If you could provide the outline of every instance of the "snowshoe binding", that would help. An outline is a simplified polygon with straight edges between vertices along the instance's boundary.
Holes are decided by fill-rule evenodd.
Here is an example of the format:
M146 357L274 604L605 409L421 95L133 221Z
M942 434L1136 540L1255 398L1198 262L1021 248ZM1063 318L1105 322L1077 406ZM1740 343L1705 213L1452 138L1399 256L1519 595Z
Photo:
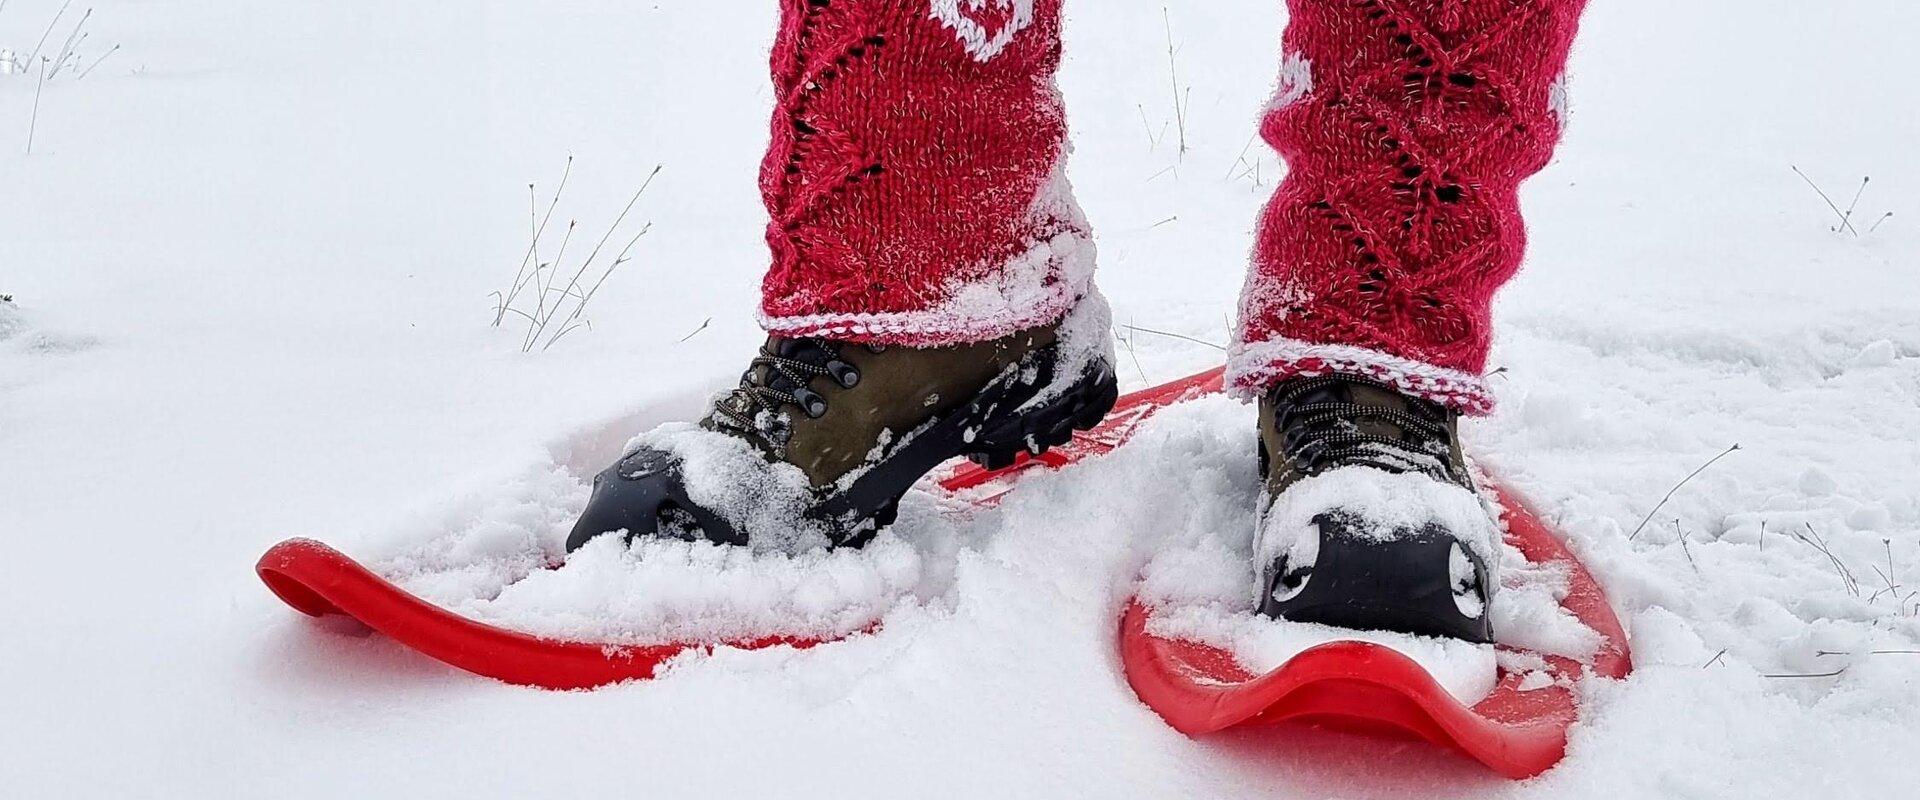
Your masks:
M955 456L967 456L993 469L1011 464L1022 452L1037 455L1100 423L1119 397L1105 325L1071 325L1069 320L985 342L933 348L888 347L812 338L769 338L735 389L717 399L694 436L727 437L738 452L753 451L759 459L736 458L726 468L690 463L707 448L670 446L642 437L640 446L595 478L591 500L568 539L569 552L606 533L746 545L800 528L824 535L827 546L862 546L897 517L899 499L924 475ZM735 490L726 502L715 502L714 484ZM782 487L797 487L792 497L782 503ZM765 470L781 480L749 474Z
M1458 413L1369 380L1334 375L1289 380L1273 388L1260 403L1260 459L1266 480L1257 550L1263 563L1258 609L1270 617L1362 630L1383 630L1491 643L1490 607L1493 585L1488 563L1499 536L1465 463L1457 431Z

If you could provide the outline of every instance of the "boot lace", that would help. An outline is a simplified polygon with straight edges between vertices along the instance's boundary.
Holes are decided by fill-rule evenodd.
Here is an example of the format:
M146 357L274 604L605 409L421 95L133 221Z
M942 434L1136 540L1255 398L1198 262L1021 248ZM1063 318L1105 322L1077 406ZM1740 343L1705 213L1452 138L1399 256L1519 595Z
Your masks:
M1307 474L1317 474L1340 467L1367 466L1395 473L1419 472L1449 483L1459 479L1452 475L1453 449L1446 410L1435 404L1409 397L1408 404L1412 411L1342 399L1341 387L1359 385L1394 391L1382 384L1340 376L1323 376L1295 381L1281 391L1275 402L1286 457ZM1360 420L1381 420L1398 429L1400 436L1387 436L1361 429Z
M822 339L770 339L742 376L740 384L714 404L712 418L718 424L746 433L767 436L776 433L763 418L763 413L777 413L783 406L794 405L810 418L819 418L828 411L828 400L810 387L814 378L829 377L841 388L853 388L861 378L858 369L841 359L840 344Z

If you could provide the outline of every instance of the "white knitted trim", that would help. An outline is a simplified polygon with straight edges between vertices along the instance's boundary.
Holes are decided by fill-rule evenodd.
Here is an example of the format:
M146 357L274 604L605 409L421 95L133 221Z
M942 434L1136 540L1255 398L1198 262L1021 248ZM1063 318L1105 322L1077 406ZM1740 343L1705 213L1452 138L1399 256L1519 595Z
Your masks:
M1411 395L1438 402L1471 415L1483 415L1491 411L1495 402L1489 384L1480 376L1356 346L1317 344L1288 339L1277 339L1254 343L1236 343L1229 356L1227 378L1231 393L1244 400L1253 400L1281 379L1336 374L1358 376L1380 381Z
M945 291L946 300L929 309L898 312L770 316L761 308L758 321L768 333L787 337L856 338L872 343L922 347L988 341L1060 320L1080 299L1091 292L1097 252L1085 214L1077 202L1065 168L1064 148L1047 182L1039 188L1028 212L1032 220L1067 228L1049 239L1032 242L1026 252L985 273L979 280L953 282Z
M1549 108L1563 128L1568 124L1571 118L1571 96L1567 74L1563 73L1554 80L1549 89Z
M1290 52L1284 54L1281 62L1277 85L1267 107L1268 112L1278 111L1294 104L1310 95L1314 88L1314 81L1311 61L1303 56Z
M979 62L988 62L1009 46L1019 33L1032 25L1035 15L1034 0L931 0L931 17L952 30L970 55ZM994 6L1011 11L1012 16L999 31L990 31L976 19L977 13L984 7Z
M946 301L930 309L900 312L772 316L760 311L759 322L768 333L787 337L856 338L880 344L931 346L992 340L1058 320L1091 288L1096 248L1090 236L1070 231L1038 244L984 280L951 286Z

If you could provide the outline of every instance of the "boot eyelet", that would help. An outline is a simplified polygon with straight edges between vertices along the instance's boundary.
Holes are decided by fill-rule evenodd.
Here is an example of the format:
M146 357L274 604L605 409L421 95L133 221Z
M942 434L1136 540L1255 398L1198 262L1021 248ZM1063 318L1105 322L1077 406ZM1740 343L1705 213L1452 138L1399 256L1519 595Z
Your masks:
M798 404L810 418L817 419L824 415L828 409L826 400L816 393L802 386L794 391L794 397Z
M841 361L835 360L827 363L825 367L841 387L845 389L851 389L859 384L861 376L857 369L851 365Z

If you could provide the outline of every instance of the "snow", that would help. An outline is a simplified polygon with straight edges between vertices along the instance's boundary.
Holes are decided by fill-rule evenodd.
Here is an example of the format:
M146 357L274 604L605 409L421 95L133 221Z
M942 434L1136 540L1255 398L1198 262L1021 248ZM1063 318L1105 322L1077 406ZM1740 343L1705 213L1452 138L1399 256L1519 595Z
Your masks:
M736 529L755 540L756 550L799 552L826 545L830 539L825 526L817 523L796 525L792 522L802 517L812 498L812 485L798 465L768 462L750 441L741 437L708 430L690 422L675 422L643 433L626 448L626 453L645 449L673 455L678 461L688 499L701 508L713 510Z
M1291 564L1313 564L1318 560L1320 529L1316 519L1336 510L1369 522L1368 526L1353 528L1353 534L1385 540L1414 535L1429 528L1447 531L1496 569L1494 518L1498 512L1473 492L1414 473L1396 474L1369 467L1355 467L1334 470L1302 479L1274 498L1259 524L1258 557L1264 563L1285 555Z
M1257 493L1251 410L1222 399L1176 409L1111 458L1027 483L1000 508L961 517L922 496L892 539L870 554L732 563L711 550L663 547L639 565L607 551L535 583L502 588L545 563L591 477L638 431L695 417L709 393L732 384L761 337L751 316L764 250L755 178L770 100L764 69L775 4L550 2L270 4L97 0L85 56L123 48L84 80L64 73L42 89L32 156L23 153L38 72L0 75L0 292L16 298L0 348L0 540L14 561L0 587L0 786L19 796L781 796L1738 798L1909 795L1920 693L1920 311L1916 90L1885 70L1906 60L1920 8L1902 1L1594 3L1570 75L1572 126L1558 160L1528 188L1529 267L1501 300L1497 415L1466 427L1468 450L1537 505L1596 572L1634 636L1635 676L1576 686L1586 706L1565 764L1517 785L1427 747L1307 731L1277 746L1257 733L1193 741L1169 730L1131 696L1114 655L1118 611L1143 574L1154 592L1167 544L1252 534ZM1250 136L1280 66L1278 2L1074 2L1064 77L1076 134L1070 174L1100 239L1100 286L1113 302L1123 380L1135 388L1218 365L1257 210L1281 168ZM659 585L657 595L599 599L630 622L727 618L744 627L797 618L842 631L880 618L876 632L812 651L727 652L680 661L662 681L585 693L535 693L469 677L348 627L297 617L261 588L248 566L272 542L293 534L321 537L468 611L563 631L598 586ZM657 163L667 167L635 213L655 227L588 309L595 323L543 354L521 355L520 332L486 326L525 248L528 180L545 193L569 152L577 166L561 212L597 232ZM59 2L11 0L0 13L0 47L29 52ZM687 580L676 559L788 601L754 609ZM1854 237L1791 168L1797 166L1845 206L1868 173ZM1182 138L1166 66L1166 6L1189 95ZM1244 591L1220 573L1196 569L1193 599Z
M1297 655L1319 645L1343 641L1364 641L1386 646L1415 660L1456 699L1471 706L1492 693L1497 680L1496 650L1490 645L1478 645L1455 639L1410 636L1377 631L1352 631L1322 625L1277 623L1246 612L1230 612L1218 606L1189 606L1159 611L1148 625L1148 632L1158 637L1189 640L1215 645L1234 654L1236 661L1249 671L1260 675L1281 667Z

